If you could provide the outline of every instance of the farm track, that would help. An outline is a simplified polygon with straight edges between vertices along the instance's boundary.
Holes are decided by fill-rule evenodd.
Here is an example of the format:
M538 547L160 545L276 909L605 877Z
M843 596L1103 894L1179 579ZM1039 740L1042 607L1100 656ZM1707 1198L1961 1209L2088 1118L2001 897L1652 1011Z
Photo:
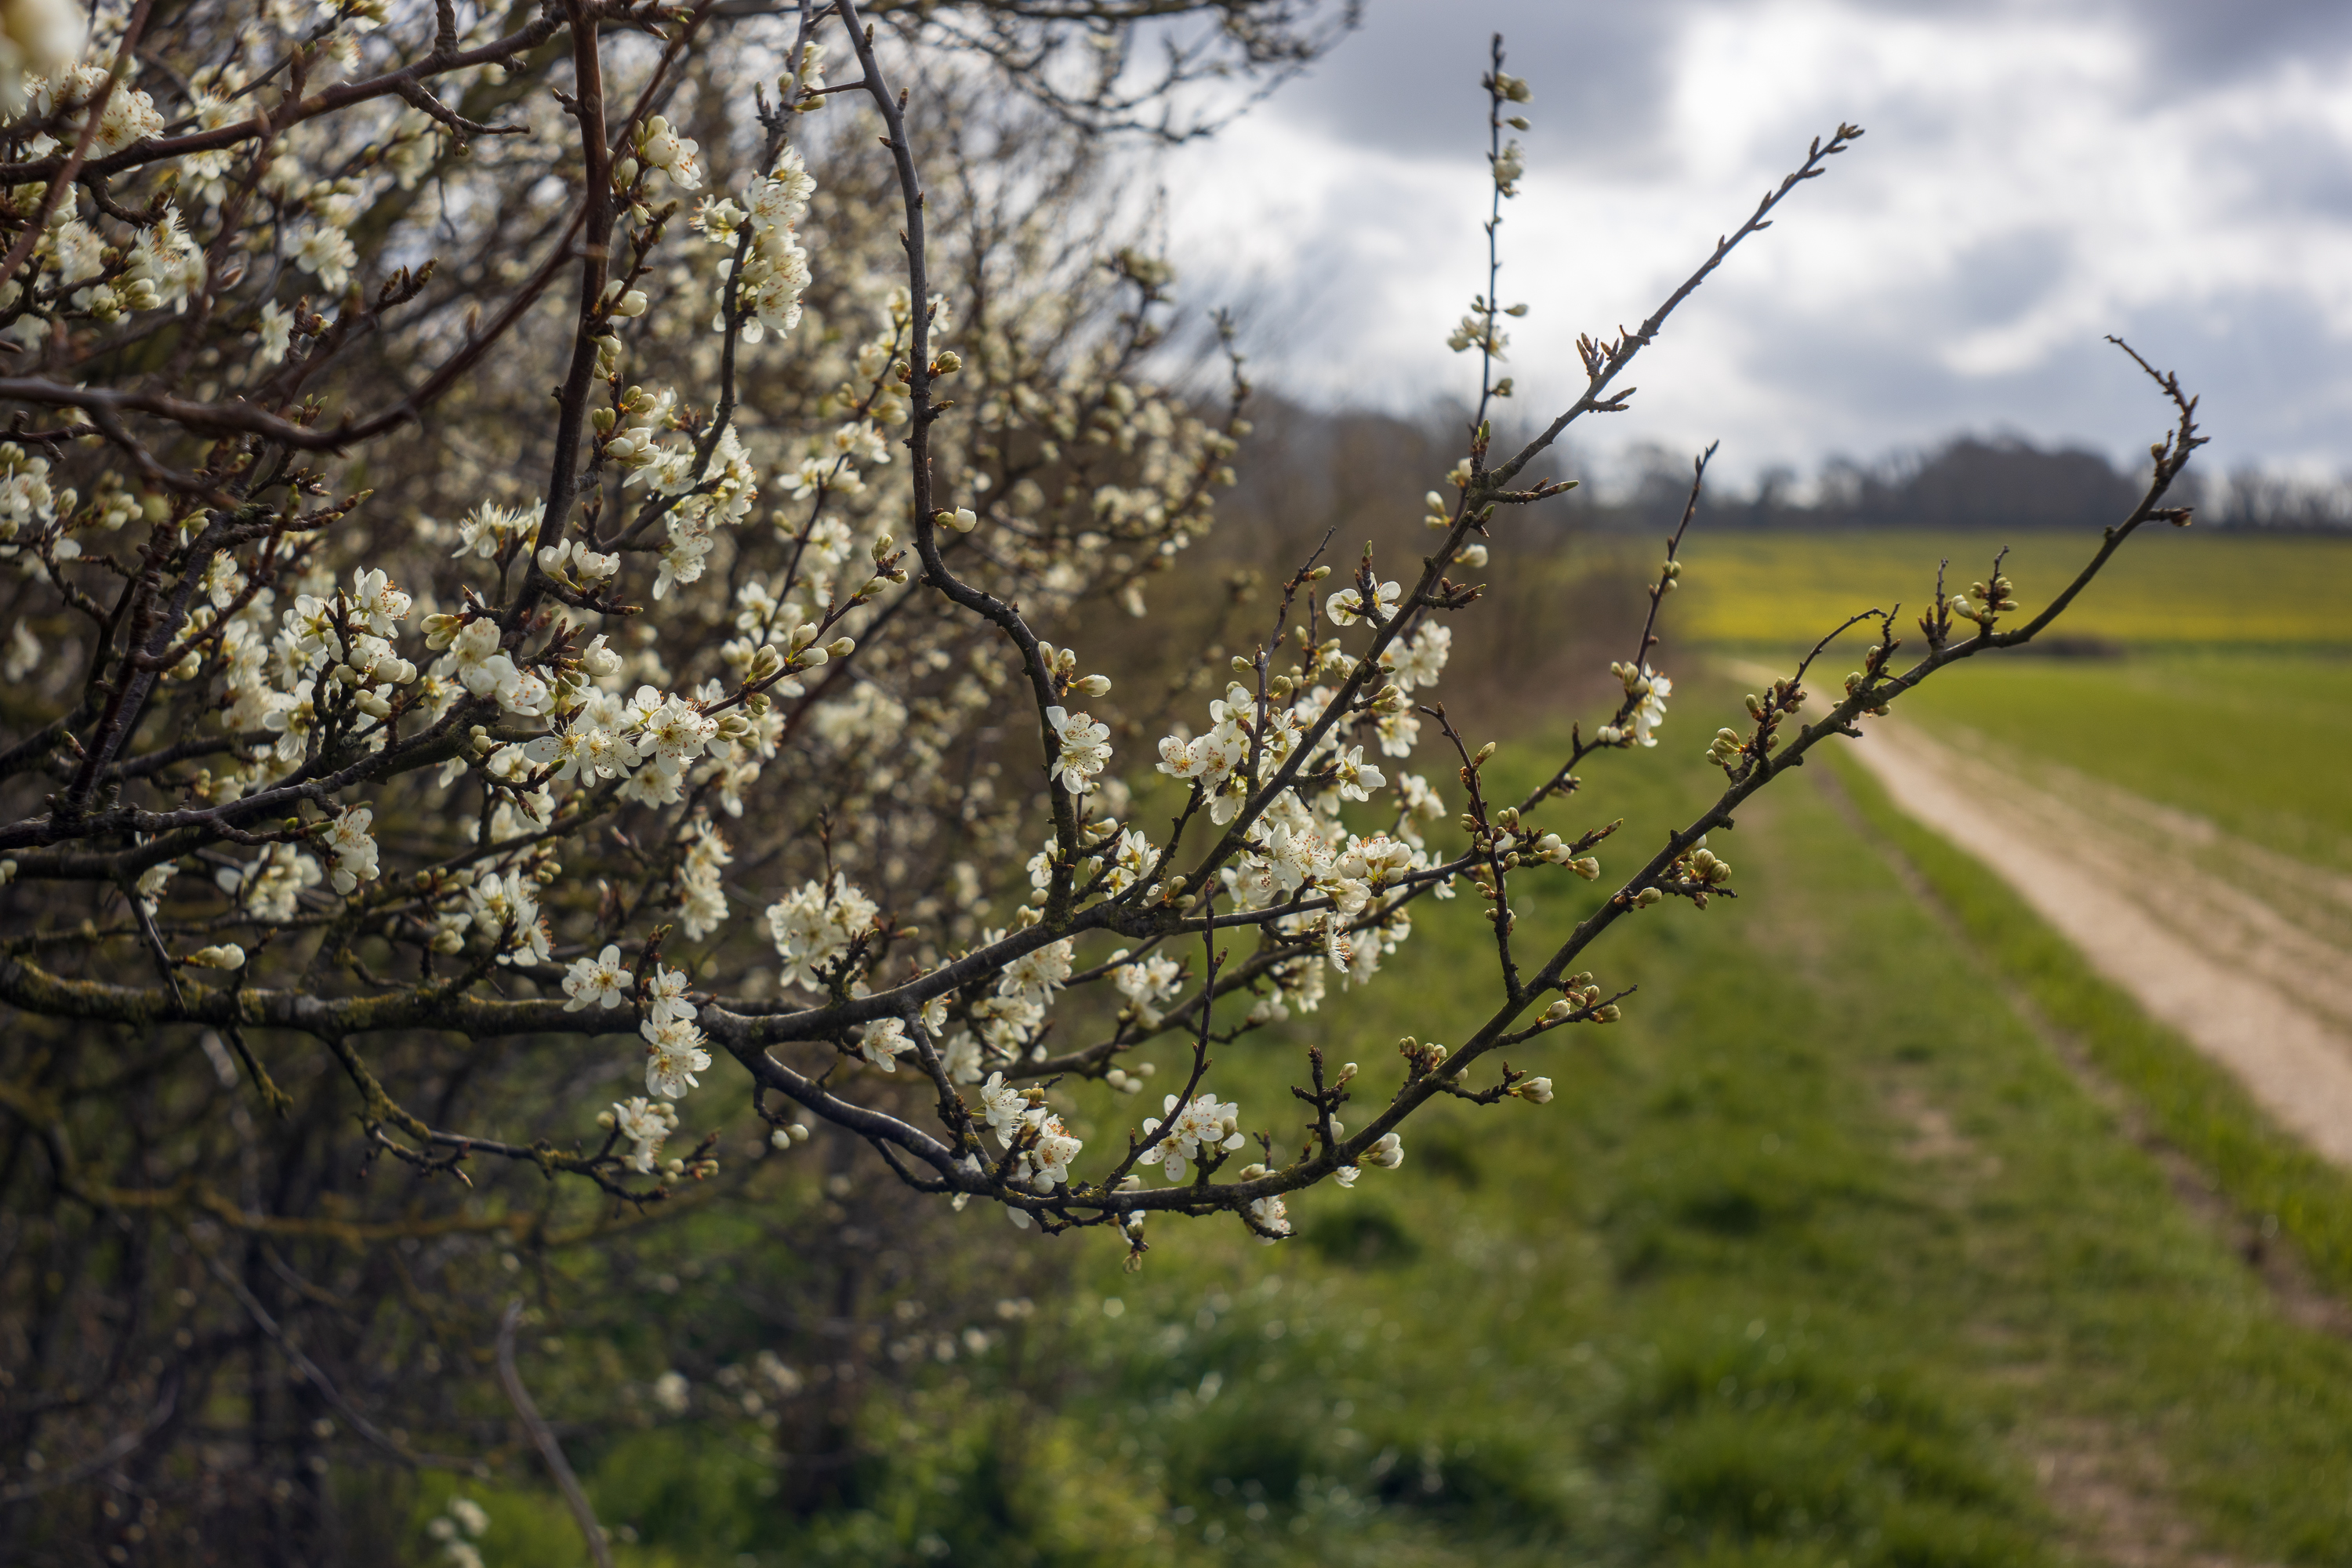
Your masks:
M1875 720L1848 753L1872 772L1903 811L1962 847L2006 883L2078 950L2094 969L2239 1079L2274 1121L2327 1159L2352 1168L2352 948L2342 916L2352 908L2352 879L2234 838L2210 823L2069 771L2045 767L2030 778L2021 764L1965 731L1936 735L1898 717ZM1740 678L1763 679L1771 672L1743 662L1730 668Z
M2220 830L2146 803L2120 804L2106 786L2082 787L2069 797L2039 787L1997 762L1894 719L1877 722L1853 752L1906 812L1970 852L2073 943L2092 967L2237 1078L2276 1122L2328 1159L2352 1167L2352 953L2234 881L2200 868L2197 852L2213 847ZM2334 903L2342 879L2287 864L2267 866L2266 890L2309 904ZM2283 860L2242 846L2243 859Z
M2242 1080L2277 1122L2338 1163L2352 1163L2352 948L2346 945L2352 880L2231 837L2210 823L2063 768L2029 766L1956 727L1936 736L1900 720L1880 719L1853 751L1904 812L1968 851L2050 921L2096 970ZM2163 1458L2142 1435L2091 1417L2029 1421L2020 1441L2046 1500L2066 1525L2072 1556L2120 1568L2268 1568L2210 1549L2181 1510ZM2020 990L2009 986L2011 1005L2125 1131L2158 1161L2179 1201L2259 1275L2284 1318L2311 1331L2352 1337L2352 1307L2317 1286L2292 1249L2278 1247L2149 1125L2144 1111ZM1888 1110L1914 1131L1906 1157L1936 1164L1962 1183L1982 1159L1939 1110L1896 1086ZM1923 901L1958 926L1918 870L1892 843L1879 843L1890 864ZM1832 773L1816 769L1822 790L1866 838L1880 840ZM1731 672L1754 680L1772 672L1741 662ZM2291 911L2252 893L2258 886Z

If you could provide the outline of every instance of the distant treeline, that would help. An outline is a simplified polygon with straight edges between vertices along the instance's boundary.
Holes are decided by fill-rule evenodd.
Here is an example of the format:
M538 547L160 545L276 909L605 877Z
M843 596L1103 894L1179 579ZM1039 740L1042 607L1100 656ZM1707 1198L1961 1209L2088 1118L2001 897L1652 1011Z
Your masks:
M1926 452L1896 453L1866 466L1841 457L1827 460L1810 487L1790 468L1769 469L1746 497L1725 488L1702 502L1709 520L1719 526L2026 531L2103 526L2127 513L2144 489L2145 475L2119 472L2099 453L2079 447L2044 448L2021 437L1961 436ZM2189 473L2186 493L2201 526L2249 531L2304 531L2352 530L2352 476L2314 481L2243 466L2221 478ZM1639 480L1619 504L1635 521L1653 522L1683 506L1688 492L1688 461L1659 456L1644 463Z
M1829 459L1808 484L1792 467L1768 468L1751 487L1711 483L1701 508L1710 527L2032 530L2096 528L2125 515L2141 493L2143 475L2120 472L2100 453L2074 447L2043 447L2019 437L1960 436L1927 451L1893 454L1866 464L1842 458ZM1418 420L1360 411L1322 412L1268 397L1256 409L1257 433L1242 465L1243 484L1230 509L1244 515L1245 538L1281 555L1335 523L1344 538L1390 532L1401 543L1416 531L1422 492L1435 486L1462 448L1465 413L1442 410ZM2200 527L2267 531L2352 531L2352 475L2315 481L2245 467L2221 476L2189 473L2187 495ZM1691 455L1652 447L1613 465L1615 482L1583 487L1538 510L1553 527L1651 531L1677 518L1688 494ZM1578 472L1574 458L1544 472Z

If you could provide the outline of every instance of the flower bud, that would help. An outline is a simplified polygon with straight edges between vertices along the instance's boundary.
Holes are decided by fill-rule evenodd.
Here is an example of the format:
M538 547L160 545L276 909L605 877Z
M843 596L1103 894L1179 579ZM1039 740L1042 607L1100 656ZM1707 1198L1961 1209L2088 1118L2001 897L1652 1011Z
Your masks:
M591 676L603 677L617 673L621 667L620 657L607 647L605 637L600 633L580 655L580 667Z
M963 365L960 355L952 350L942 350L931 360L930 372L935 377L955 374Z
M846 635L835 639L826 648L833 658L846 658L856 651L856 645L855 639Z
M1554 1098L1554 1091L1551 1080L1547 1077L1536 1077L1528 1079L1515 1088L1514 1092L1519 1097L1532 1103L1540 1104L1549 1103Z

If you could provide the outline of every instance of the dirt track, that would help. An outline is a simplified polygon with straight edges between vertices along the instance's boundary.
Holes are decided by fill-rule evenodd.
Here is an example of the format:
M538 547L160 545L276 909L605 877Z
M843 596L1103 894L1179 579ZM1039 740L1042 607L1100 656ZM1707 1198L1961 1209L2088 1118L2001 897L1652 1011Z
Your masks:
M1934 732L1894 718L1875 720L1852 750L1906 812L1969 851L2063 933L2098 972L2239 1079L2276 1122L2337 1163L2352 1165L2352 880L2232 837L2211 824L2063 768L2009 756L1964 730ZM2076 1525L2088 1557L2147 1568L2230 1568L2236 1560L2208 1551L2179 1510L2160 1457L2140 1434L2091 1421L2043 1429L2033 1440L2035 1469L2055 1510ZM2352 1320L2344 1302L2317 1291L2287 1249L2247 1246L2252 1232L2184 1158L2158 1148L2180 1195L2262 1273L2288 1320L2342 1335ZM1909 1107L1921 1157L1966 1152L1966 1144L1929 1106ZM1734 674L1768 680L1774 672L1741 663ZM2050 1043L2080 1073L2062 1037Z
M2240 886L2198 867L2193 853L2222 841L2218 829L2079 776L2063 778L2063 795L1895 718L1877 721L1853 752L1907 813L1969 851L2072 942L2095 969L2238 1078L2276 1121L2333 1161L2352 1166L2352 953ZM2240 862L2263 867L2265 889L2292 900L2329 903L2342 900L2341 879L2303 868L2249 846L2235 846Z

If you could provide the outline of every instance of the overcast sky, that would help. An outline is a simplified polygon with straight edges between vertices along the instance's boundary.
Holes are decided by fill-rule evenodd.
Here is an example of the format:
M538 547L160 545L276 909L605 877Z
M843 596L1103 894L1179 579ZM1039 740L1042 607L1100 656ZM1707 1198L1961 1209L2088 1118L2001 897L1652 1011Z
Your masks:
M1261 379L1319 399L1403 407L1473 389L1474 367L1444 350L1443 337L1483 283L1484 102L1477 83L1494 30L1535 90L1521 196L1507 205L1503 300L1528 302L1510 355L1528 416L1571 397L1574 334L1633 324L1841 118L1868 132L1684 308L1637 368L1634 408L1587 439L1604 450L1643 440L1686 447L1720 436L1732 474L1839 453L1865 458L1967 430L2085 443L2125 459L2164 428L2164 410L2103 334L2116 331L2202 394L2216 459L2335 471L2352 467L2352 5L2271 0L2063 0L1874 3L1864 0L1368 0L1365 28L1219 138L1167 155L1170 243L1191 300L1244 300Z

